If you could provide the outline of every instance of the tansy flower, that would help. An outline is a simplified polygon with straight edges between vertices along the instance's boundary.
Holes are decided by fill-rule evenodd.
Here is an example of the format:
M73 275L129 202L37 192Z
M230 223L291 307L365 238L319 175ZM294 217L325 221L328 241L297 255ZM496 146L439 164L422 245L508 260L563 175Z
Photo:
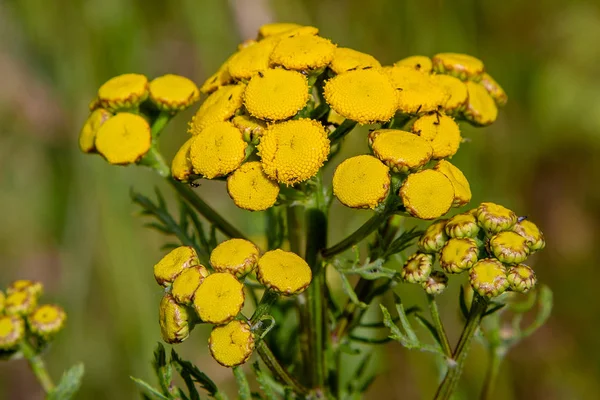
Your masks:
M159 323L163 340L167 343L171 344L180 343L187 339L191 330L193 327L192 316L186 307L177 303L172 295L168 293L165 293L159 306Z
M448 220L445 226L445 231L448 236L454 238L475 238L479 232L480 229L477 223L475 216L472 213L469 212L461 214L457 214Z
M276 292L285 295L290 295L297 294L305 290L310 284L312 277L312 272L306 261L296 254L292 252L276 249L265 253L259 260L257 267L257 278L263 285Z
M433 256L429 254L419 253L415 253L408 258L401 271L401 275L404 280L410 283L417 283L424 282L429 276L432 270Z
M197 289L202 282L209 274L207 269L201 265L195 265L183 270L173 281L171 289L171 293L176 302L183 305L187 305L191 304L195 293Z
M147 153L151 146L151 132L150 127L144 118L138 115L129 113L121 113L110 118L100 126L96 134L95 143L96 150L111 164L118 165L125 165L137 162L141 158Z
M0 315L0 351L9 351L15 349L20 341L22 340L25 334L25 328L23 320L19 317L14 315Z
M494 259L484 259L477 262L473 267L470 272L469 280L472 287L479 295L490 298L495 297L501 294L509 287L509 283L507 279L507 272L503 265L498 261Z
M327 158L330 148L327 132L319 122L309 119L298 119L270 125L264 133L258 148L263 170L268 177L281 183L289 185L305 181L316 174Z
M437 159L451 157L457 152L462 140L459 127L451 117L440 113L434 113L420 117L413 125L412 131L423 138L429 141L433 149L433 158Z
M327 102L338 114L362 124L387 121L394 115L397 103L395 89L387 76L380 70L373 68L351 71L337 76L327 81L324 88L324 95Z
M43 286L41 282L24 279L20 279L12 282L6 289L7 294L11 294L15 292L22 291L27 291L33 294L38 299L43 293Z
M237 207L251 211L260 211L265 210L274 205L277 200L280 189L278 183L268 178L261 168L261 163L257 161L245 163L228 177L227 182L227 191Z
M329 67L336 74L341 74L352 70L361 69L365 67L373 67L378 68L382 66L377 59L370 55L350 48L337 47L334 52L334 55Z
M400 130L390 129L381 129L370 132L369 137L372 141L371 145L375 156L381 160L395 172L402 173L407 173L410 171L416 171L426 164L431 159L433 152L432 147L428 141L412 133Z
M270 69L252 77L247 86L244 96L244 103L249 113L254 117L266 120L277 121L289 118L294 115L305 106L309 98L307 78L299 72L280 69Z
M451 163L445 160L441 160L436 165L434 169L444 174L451 182L455 191L455 195L453 203L453 207L459 207L470 202L472 196L469 182L461 171Z
M199 260L195 251L192 247L186 246L181 246L175 249L174 249L162 258L154 267L154 275L158 284L165 287L172 283L177 276L187 268L199 264Z
M490 250L498 260L506 264L517 264L526 260L529 253L527 239L515 232L511 231L505 231L497 234L490 239L489 244L489 248Z
M102 124L112 117L113 114L106 110L99 107L92 112L84 124L79 137L79 145L82 152L89 153L95 152L95 141L98 130Z
M506 104L508 99L505 91L488 73L484 73L480 82L481 85L484 86L490 95L494 100L498 106L502 107Z
M448 273L459 273L469 269L477 262L479 251L477 244L474 239L466 238L451 238L441 250L439 262L442 269Z
M483 126L492 124L497 119L498 110L494 100L487 91L481 84L469 81L466 84L468 92L468 101L466 110L463 112L466 119L476 125Z
M333 192L340 202L348 207L357 208L374 208L387 197L391 183L390 178L389 170L383 163L373 156L367 155L360 155L344 160L336 169L333 176Z
M332 60L336 46L327 39L314 35L299 35L288 37L281 39L274 49L270 56L270 61L271 65L280 65L287 69L302 70L316 69L327 66Z
M209 94L215 91L222 86L230 84L233 80L233 79L229 72L229 67L228 63L233 56L238 53L234 53L220 66L216 73L210 76L203 84L200 88L200 92L205 94Z
M244 321L234 320L223 326L217 326L213 328L209 338L209 348L212 356L218 363L226 367L232 367L242 364L248 360L252 353L254 348L254 336L248 323Z
M195 173L203 176L208 179L227 175L240 166L245 157L245 152L248 145L243 139L242 134L231 122L217 122L204 129L200 134L195 136L191 144L189 152L189 157Z
M449 96L431 75L405 66L400 66L385 69L395 89L397 100L397 109L406 114L416 114L434 111L445 104Z
M48 340L63 328L67 317L65 311L60 306L48 304L45 304L37 307L27 318L28 325L32 333L47 340Z
M543 249L545 246L545 241L543 233L539 229L534 223L526 219L516 223L512 230L525 238L531 253Z
M174 178L180 181L185 182L189 179L188 178L193 171L193 166L189 158L189 152L194 136L185 142L180 148L177 152L172 161L171 168L171 173Z
M98 97L96 97L89 103L88 107L90 112L92 112L100 107L100 101Z
M200 93L196 84L186 77L170 74L156 78L149 83L149 95L152 102L160 109L166 111L180 111L188 107L195 102L199 100Z
M244 79L248 80L253 76L268 69L270 56L278 42L275 40L263 40L242 49L231 57L228 63L229 73L235 79L239 80Z
M255 268L260 254L259 250L255 244L247 240L235 238L220 243L211 253L210 258L210 263L216 272L227 272L235 275L239 278L244 276Z
M509 230L517 223L517 215L512 211L498 204L488 202L484 202L479 205L476 212L477 220L479 225L491 233L497 233L502 231Z
M435 82L436 81L439 86L449 94L449 96L443 106L444 111L449 114L454 114L465 109L468 98L468 93L466 84L455 76L439 74L431 76Z
M426 56L416 55L414 56L407 57L396 62L393 66L403 67L407 67L412 68L421 72L429 73L432 69L432 62L430 58Z
M223 86L209 96L202 104L194 116L190 124L189 131L192 135L196 135L209 126L215 123L229 120L243 104L243 94L246 87L244 84Z
M194 297L193 305L198 315L202 321L219 325L225 324L235 318L239 313L244 303L244 296L243 285L232 274L216 272L211 274L205 278L198 288Z
M419 249L423 252L428 253L436 253L440 251L448 240L448 237L445 231L446 219L442 219L432 223L425 231L419 239L417 245Z
M101 86L98 91L98 97L100 105L104 108L114 111L122 109L128 109L137 107L143 101L148 97L148 80L144 75L131 73L117 76L110 79Z
M434 170L425 170L409 175L400 188L400 195L407 211L416 218L425 219L435 219L445 214L451 207L454 197L454 189L451 182L446 176L439 172Z
M266 128L266 124L262 121L258 119L252 117L246 114L235 115L231 122L242 132L243 137L245 141L254 143L257 142L264 132Z
M484 73L484 65L482 61L470 55L455 53L441 53L433 56L433 69L435 72L452 75L464 81L466 80L479 81Z
M36 307L37 303L37 296L29 291L24 290L22 291L15 291L7 295L5 301L5 305L4 312L8 315L18 315L23 316L28 314Z
M445 289L447 287L448 279L447 275L441 271L433 271L425 281L421 282L421 286L424 288L425 292L431 295L437 295L442 293Z
M530 290L536 285L537 281L534 271L528 266L523 264L519 264L511 267L508 269L507 276L508 281L512 290L521 293L526 293Z
M258 31L259 39L270 36L275 35L288 31L292 29L301 27L301 25L294 23L268 23L261 26Z

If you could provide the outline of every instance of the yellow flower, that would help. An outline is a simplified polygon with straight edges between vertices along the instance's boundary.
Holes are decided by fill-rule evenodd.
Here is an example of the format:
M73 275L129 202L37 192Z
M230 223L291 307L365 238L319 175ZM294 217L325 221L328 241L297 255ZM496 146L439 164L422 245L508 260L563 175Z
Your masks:
M452 238L475 238L479 232L480 229L477 223L475 216L470 212L467 212L462 214L458 214L454 216L448 220L445 226L445 231L448 236Z
M291 185L308 180L316 174L326 160L330 150L330 146L325 129L319 122L309 119L297 119L270 125L264 133L258 148L263 170L268 177L286 185Z
M102 107L112 111L116 111L122 109L128 109L137 107L143 101L148 97L148 80L144 75L131 73L117 76L110 79L99 88L98 93L99 102Z
M440 113L432 113L434 114L425 115L421 117L413 124L412 131L430 142L433 149L433 158L436 159L444 158L453 156L458 150L462 139L459 127L451 117Z
M167 343L172 344L180 343L189 337L189 333L193 328L192 316L186 307L177 303L171 294L165 293L159 306L159 323L163 340Z
M469 269L477 262L479 251L477 244L472 238L451 238L441 250L439 262L442 269L448 273L459 273Z
M468 92L468 99L467 108L464 112L464 115L467 120L476 125L483 126L492 124L497 119L498 110L495 101L481 84L469 81L466 84Z
M447 287L448 279L447 275L441 271L433 271L425 281L420 284L424 288L425 292L431 295L437 295L442 293L445 289Z
M276 35L289 31L293 29L302 27L303 26L295 23L268 23L261 26L258 31L259 34L259 38L263 38L271 36Z
M192 303L195 292L204 279L209 275L208 271L203 265L195 265L183 270L173 281L171 289L171 293L176 302L183 305L188 305Z
M381 67L380 62L371 55L348 48L337 47L334 52L334 56L329 67L334 73L339 74L350 71L364 68L365 67L373 67L377 68Z
M537 279L533 270L528 266L523 264L519 264L511 267L508 269L507 276L508 281L512 290L521 293L526 293L534 287L537 283Z
M402 173L406 173L417 170L424 166L431 159L433 152L432 147L428 141L412 133L400 130L390 129L381 129L370 132L369 138L372 138L372 148L375 155L395 172Z
M446 219L442 219L432 223L425 231L418 241L417 245L419 249L423 252L428 253L436 253L440 251L447 241L448 237L445 231Z
M150 127L144 118L138 115L129 113L120 113L109 119L105 123L101 125L97 132L95 142L95 146L97 150L110 164L119 165L125 165L137 162L141 158L147 153L151 146L151 132Z
M490 298L495 297L501 294L509 287L509 283L507 279L507 272L503 265L499 261L492 259L484 259L477 262L473 267L470 272L469 280L472 287L479 295Z
M208 179L227 175L239 167L245 158L245 152L248 145L243 139L241 131L234 126L231 122L217 122L204 129L201 134L195 136L191 144L189 152L189 157L195 173L203 176Z
M479 205L476 212L477 220L479 225L491 233L497 233L502 231L509 230L517 223L517 217L514 212L500 205L494 203L484 202Z
M528 240L514 231L505 231L497 234L490 239L489 244L489 248L490 250L498 260L506 264L518 264L526 260L529 253Z
M37 307L27 318L28 325L33 334L48 340L61 330L64 326L67 316L64 310L60 306L48 304L45 304Z
M410 283L420 283L426 281L432 270L433 256L429 254L419 253L415 253L407 259L401 271L402 279Z
M250 357L254 348L254 336L248 323L244 321L234 320L223 326L217 326L213 328L209 338L209 348L212 356L218 363L226 367L233 367L245 363Z
M531 254L545 247L545 241L543 233L539 229L534 223L530 221L525 219L517 223L512 229L515 232L524 237L527 241L529 249Z
M446 160L441 160L435 165L434 169L444 174L451 182L454 188L455 194L453 205L455 207L459 207L470 202L472 196L469 183L462 171Z
M90 112L92 112L100 107L100 101L98 97L96 97L89 103L88 107Z
M463 81L467 80L480 81L484 72L484 65L482 61L472 56L458 53L441 53L433 56L433 69L435 72L447 74L455 76Z
M0 351L9 351L15 349L19 343L25 336L25 326L24 322L20 317L13 315L0 315Z
M426 56L416 55L414 56L407 57L394 63L394 66L404 67L408 67L423 72L427 73L431 72L432 68L432 62L430 58Z
M263 121L252 117L246 114L241 114L236 116L232 119L232 123L242 132L244 140L248 142L257 143L259 138L263 135L266 125Z
M260 211L265 210L274 205L278 197L280 189L278 183L268 178L261 168L261 163L256 161L245 163L228 177L227 182L227 190L234 203L240 208L252 211Z
M485 88L496 103L496 105L502 107L507 103L508 98L506 93L502 87L487 73L484 73L480 82L481 85L485 87Z
M270 61L271 65L280 65L287 69L300 70L318 69L327 66L332 60L336 46L327 39L314 35L308 35L304 34L281 39L274 48L270 56Z
M388 77L378 69L371 68L352 71L337 76L327 81L324 88L324 95L327 102L338 114L362 124L387 121L393 116L396 110L396 92Z
M269 67L269 61L271 54L278 42L274 40L262 40L242 49L232 56L228 63L229 74L236 80L249 79L260 72L266 71Z
M196 135L209 126L216 123L226 121L233 117L237 110L242 107L243 101L243 94L246 87L244 84L223 86L209 96L202 104L192 119L190 124L189 131L192 135Z
M265 120L278 121L291 117L304 107L309 98L307 78L299 72L280 69L270 69L252 77L247 86L244 96L244 104L249 113L253 116Z
M18 315L22 316L27 315L37 306L37 296L30 291L24 290L22 291L15 291L7 295L5 301L5 305L4 312L8 315Z
M451 182L446 176L439 172L434 170L425 170L409 175L400 188L400 195L407 211L412 215L417 218L428 220L437 218L445 214L450 208L452 204L454 196L454 189Z
M244 303L244 296L243 285L231 273L225 273L215 272L205 278L198 288L194 297L193 304L196 312L202 321L215 324L222 325L234 319L240 312Z
M247 240L235 238L220 243L211 253L210 258L210 262L215 271L222 272L227 272L235 275L240 278L251 272L256 266L260 253L256 245Z
M188 107L195 102L199 100L200 93L196 84L186 77L170 74L156 78L149 83L149 95L152 102L160 109L166 111L180 111Z
M431 75L406 66L390 67L385 70L389 77L395 90L397 99L397 109L406 114L417 114L435 111L446 103L449 95L434 79Z
M466 84L455 76L439 74L431 76L443 90L447 92L449 96L443 106L444 111L449 114L454 114L465 109L468 98L468 93Z
M171 284L176 277L187 268L199 264L199 260L195 251L192 247L186 246L181 246L175 249L174 249L162 258L154 267L154 275L158 284L165 287Z
M237 52L228 58L219 68L216 73L210 76L203 84L200 88L200 92L205 94L209 94L215 91L222 86L230 84L233 80L233 79L229 72L229 66L228 64L231 59Z
M340 202L348 207L357 208L374 208L386 198L388 194L390 186L390 178L389 169L383 163L373 156L367 155L360 155L344 160L336 169L333 176L333 192Z
M80 133L79 140L79 145L82 152L89 153L95 152L95 141L98 130L102 125L105 122L112 117L112 113L104 109L98 108L92 112L86 121Z
M174 178L179 181L186 182L193 171L193 166L189 158L189 152L194 136L185 142L177 152L172 161L171 168L171 173Z
M6 290L7 294L9 294L20 291L27 291L33 294L38 299L43 293L43 286L41 282L24 279L14 281L8 286Z
M306 261L296 254L292 252L276 249L265 253L258 261L257 272L257 278L263 285L274 291L284 295L290 295L297 294L305 290L309 285L312 279L312 272Z

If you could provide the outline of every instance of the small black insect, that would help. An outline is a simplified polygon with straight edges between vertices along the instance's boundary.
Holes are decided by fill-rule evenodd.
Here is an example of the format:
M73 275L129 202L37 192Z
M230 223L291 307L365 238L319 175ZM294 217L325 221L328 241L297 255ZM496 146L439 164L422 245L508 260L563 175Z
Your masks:
M262 71L258 71L258 75L262 78L264 77L264 75Z
M420 111L422 107L422 105L419 105L418 110L417 108L416 113L417 115Z
M229 101L231 101L232 97L232 94L230 94L228 100Z
M363 70L367 70L373 68L372 66L367 66L362 68Z
M189 183L190 187L195 188L199 187L200 185L200 184L195 182L191 182Z
M527 217L529 216L519 216L517 220L519 223L529 218Z
M347 70L348 71L353 71L357 69L359 67L354 67Z

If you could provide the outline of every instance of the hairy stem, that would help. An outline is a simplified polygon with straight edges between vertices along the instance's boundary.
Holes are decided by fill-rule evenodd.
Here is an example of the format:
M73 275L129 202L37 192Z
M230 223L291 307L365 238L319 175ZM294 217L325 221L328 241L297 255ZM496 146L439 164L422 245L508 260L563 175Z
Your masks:
M284 368L275 357L264 341L260 340L256 345L256 350L264 363L274 375L277 378L286 385L291 387L295 393L302 395L308 394L308 389L302 385L292 376Z
M248 400L252 399L250 387L248 381L244 372L241 366L233 367L233 373L238 385L238 389L239 399L244 400Z
M259 321L261 317L268 313L272 305L278 300L279 296L277 293L269 289L266 289L259 303L250 320L250 324L253 325Z
M40 356L31 346L26 340L21 342L20 347L24 357L26 358L28 362L30 367L37 379L40 383L45 393L48 394L54 390L55 386L46 368L45 364L43 360Z
M430 312L434 325L444 353L448 358L452 358L452 350L450 346L449 341L442 323L437 303L434 295L427 294L427 299Z

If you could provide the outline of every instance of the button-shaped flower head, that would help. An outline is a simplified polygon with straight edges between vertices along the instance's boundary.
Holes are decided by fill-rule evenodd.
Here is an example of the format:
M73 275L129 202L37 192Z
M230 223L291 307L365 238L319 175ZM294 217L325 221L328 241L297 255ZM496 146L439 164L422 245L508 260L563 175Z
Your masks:
M333 58L329 66L334 73L339 75L346 72L364 68L365 67L378 68L382 66L376 58L370 55L350 48L336 47Z
M437 295L442 293L445 289L447 287L448 279L447 275L441 271L433 271L425 281L421 282L421 286L424 288L425 292L431 295Z
M418 170L426 164L432 158L433 150L429 142L425 139L412 133L400 130L392 129L381 129L373 131L369 134L372 149L376 157L382 161L395 172L402 173L406 173Z
M308 180L316 174L326 160L330 150L330 145L326 130L319 122L309 119L297 119L270 125L264 133L258 148L263 170L268 177L286 185L291 185Z
M471 212L461 214L457 214L448 220L445 226L445 231L448 236L452 238L475 238L479 232L480 228L477 223L475 216Z
M215 123L226 121L233 117L237 110L242 107L243 101L243 94L246 87L244 84L223 86L206 98L194 116L190 124L189 131L192 135L197 135L207 127Z
M154 275L158 284L165 287L171 284L176 277L187 268L200 264L195 250L191 247L187 246L181 246L172 250L159 261L154 267Z
M196 291L202 282L209 274L207 269L201 265L195 265L183 270L173 281L171 288L171 293L176 302L183 305L190 305L192 302Z
M244 296L243 285L232 274L216 272L211 274L205 278L198 288L194 296L193 305L197 314L202 321L219 325L224 324L232 320L238 315L242 308L244 303Z
M15 315L0 315L0 351L10 351L15 349L23 338L25 334L25 325L23 320L19 317Z
M441 268L448 273L460 273L471 268L478 261L479 249L475 240L468 238L451 238L446 244L441 251L439 260Z
M189 157L189 152L194 136L185 142L180 148L177 152L172 161L171 168L171 173L172 177L179 181L186 182L191 174L193 173L193 166Z
M309 98L307 78L299 72L282 69L270 69L253 76L250 80L244 94L244 104L249 113L253 116L264 120L277 121L286 119L298 113L305 105Z
M507 278L511 289L516 292L522 293L526 293L530 290L536 286L537 280L534 271L529 266L522 264L521 264L510 267L508 270Z
M67 316L62 307L51 304L45 304L39 306L29 315L27 317L28 326L33 334L46 340L50 339L64 327Z
M410 283L420 283L426 281L432 271L433 257L431 254L419 253L415 253L408 258L401 271L401 275L404 280Z
M112 111L135 108L148 97L148 80L144 75L131 73L117 76L110 79L101 86L98 91L98 98L101 106Z
M421 117L413 123L412 131L423 138L429 141L433 149L433 158L438 159L451 157L457 152L462 140L460 130L458 124L450 117L441 113L433 113Z
M470 202L472 196L469 182L464 175L461 170L446 160L441 160L435 165L434 169L445 175L451 182L454 188L455 194L453 203L453 207L459 207L465 205Z
M481 80L484 70L484 65L482 61L472 56L458 53L438 53L433 58L433 69L435 72L452 75L464 81L469 80L477 81Z
M227 190L234 203L240 208L252 211L260 211L265 210L273 206L277 200L280 189L278 183L270 179L263 171L261 167L261 163L257 161L245 163L228 177L227 182Z
M221 87L232 83L233 79L229 72L229 62L232 57L238 53L235 53L226 60L213 75L206 79L200 88L200 92L204 94L208 94L212 93Z
M79 145L82 152L89 153L95 152L95 141L98 130L102 124L108 120L113 114L106 110L101 108L93 110L92 112L84 124L79 137Z
M543 249L545 246L545 241L543 233L539 229L534 223L526 219L516 223L512 229L515 232L524 237L527 241L530 252L531 255L536 251Z
M417 114L436 111L447 102L449 95L437 82L430 74L405 66L396 66L391 68L387 68L386 71L391 80L396 92L397 102L397 110L407 114Z
M165 293L159 306L159 323L163 340L167 343L171 344L180 343L187 339L191 330L193 327L193 315L191 315L187 307L177 303L172 295L168 293Z
M394 63L394 66L401 67L406 67L414 69L421 72L427 73L431 72L432 68L432 60L426 56L417 55L413 56L409 56Z
M489 244L489 249L498 260L507 264L517 264L526 260L529 254L529 248L527 239L515 232L511 231L505 231L497 234L490 239Z
M481 80L480 84L485 87L485 88L494 100L498 106L502 107L506 104L508 99L505 91L488 73L484 73Z
M23 290L21 291L14 291L10 293L6 296L4 312L9 315L15 315L24 316L30 314L37 305L37 295L36 295L30 291Z
M306 261L296 254L292 252L276 249L265 253L259 260L257 268L257 278L263 285L276 292L285 295L292 295L297 294L305 290L309 285L312 279L312 272Z
M331 108L344 117L362 124L387 121L395 114L397 102L395 89L387 75L380 70L375 68L364 69L364 68L339 75L327 81L324 88L324 96Z
M108 120L101 125L96 134L95 142L95 146L98 152L110 163L116 165L125 165L135 163L147 153L151 146L151 133L150 126L144 118L138 115L130 113L120 113L108 119Z
M477 262L470 271L469 280L472 287L479 295L489 298L495 297L501 294L510 286L507 277L507 272L504 266L498 261L494 259L484 259Z
M327 66L333 58L336 46L330 40L314 35L308 35L304 34L281 39L274 49L270 56L270 64L282 66L287 69L298 70L309 70L318 69Z
M212 356L218 363L226 367L233 367L242 364L248 360L254 349L255 344L254 337L249 324L245 321L235 320L230 322L226 325L214 327L209 338L209 348Z
M195 173L209 179L228 175L240 166L245 157L245 152L248 145L243 139L241 131L234 126L231 122L217 122L207 127L199 134L194 137L189 150L189 157Z
M419 239L417 245L420 251L427 253L438 253L443 247L447 243L448 237L445 231L446 219L442 219L432 223L428 227L423 234Z
M333 176L333 192L340 202L345 205L352 208L374 208L386 198L389 192L391 181L389 170L381 161L374 157L369 155L360 155L344 160L336 169Z
M171 74L167 74L152 80L149 85L149 92L150 100L161 110L173 112L183 110L199 100L200 96L199 90L195 83L185 77Z
M467 107L464 113L465 118L473 124L479 126L486 126L492 124L497 118L498 110L494 100L483 85L475 82L467 82L466 84L468 92L468 100Z
M409 175L403 183L400 190L400 195L407 211L412 215L417 218L428 220L437 218L445 214L450 208L454 199L454 189L450 180L443 173L433 170L424 170L419 172Z
M234 238L220 243L211 253L210 258L210 262L215 271L222 272L227 272L235 275L239 278L253 271L260 256L260 252L256 245L247 240Z
M449 95L442 108L448 114L455 114L465 109L468 99L468 93L466 84L456 77L449 75L434 75L433 78Z
M299 27L300 29L301 25L294 23L281 23L275 22L277 23L268 23L261 26L258 31L259 34L259 38L263 38L271 36L280 34L291 30Z
M231 58L228 62L228 67L230 75L237 80L243 79L247 80L260 72L266 71L269 67L269 61L272 51L278 42L274 40L263 40L250 45L242 49L231 57Z
M21 279L12 282L6 289L7 294L11 294L15 292L24 291L30 292L38 299L43 293L44 288L41 282L25 279Z
M498 204L487 202L479 204L476 213L478 224L484 229L490 233L496 233L512 229L517 222L517 215L512 211Z

